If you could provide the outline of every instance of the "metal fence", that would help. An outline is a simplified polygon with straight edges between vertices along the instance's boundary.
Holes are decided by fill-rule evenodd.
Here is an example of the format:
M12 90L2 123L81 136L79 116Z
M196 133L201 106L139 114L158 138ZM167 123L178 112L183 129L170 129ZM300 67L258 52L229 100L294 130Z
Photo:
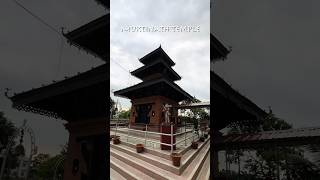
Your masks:
M193 125L191 130L187 130L187 127L190 127L190 124L185 124L184 126L180 126L180 132L178 132L174 133L174 124L170 124L170 134L152 131L149 130L150 127L154 127L156 125L141 124L138 126L143 127L140 125L144 125L143 130L134 129L131 127L133 126L128 123L126 127L125 127L123 122L119 121L115 121L113 124L115 129L115 134L113 135L117 136L117 132L119 127L123 127L121 128L127 130L127 134L123 136L127 137L127 141L129 141L129 137L130 138L136 139L144 141L145 147L147 143L148 142L163 145L170 146L171 152L172 154L173 150L173 147L179 144L184 142L186 147L187 143L187 140L192 139L194 142L196 135L198 139L199 137L199 128L195 129ZM149 134L164 136L170 136L171 138L171 144L161 142L148 139L147 138ZM129 132L138 132L143 134L144 132L144 138L137 137L129 134L131 133ZM184 135L184 139L174 142L176 143L173 143L173 139L175 136L179 136L180 135ZM191 131L192 136L187 137L187 134L190 133ZM203 130L202 133L203 135Z

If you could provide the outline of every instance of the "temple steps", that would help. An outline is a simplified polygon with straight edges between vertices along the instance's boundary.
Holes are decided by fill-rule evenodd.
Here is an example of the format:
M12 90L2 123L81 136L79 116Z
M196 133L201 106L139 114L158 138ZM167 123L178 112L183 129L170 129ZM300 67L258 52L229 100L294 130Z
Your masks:
M145 152L141 153L136 153L136 148L134 144L127 143L125 142L121 142L121 144L116 145L110 144L110 147L114 148L121 151L136 157L150 163L158 165L160 167L178 175L180 175L185 169L193 160L197 155L199 151L203 148L206 143L210 142L210 138L208 138L204 143L200 142L197 150L191 149L191 147L190 146L184 150L178 151L173 151L182 154L181 164L182 165L178 168L172 165L171 157L169 152L159 150L159 151L154 150L147 148L145 148Z
M135 149L129 147L121 144L117 145L110 144L112 148L120 151L144 161L157 166L157 167L161 167L161 168L176 174L179 175L180 171L180 169L179 168L172 165L172 161L153 155L149 153L137 153Z
M129 178L126 178L121 175L115 170L111 168L110 169L110 176L111 180L125 180Z
M135 145L125 142L121 142L121 144L117 145L110 144L111 148L110 150L111 160L111 168L116 171L124 177L134 179L148 179L152 178L157 179L177 179L175 180L184 179L199 179L197 177L206 178L207 172L209 172L208 165L209 160L208 159L209 155L210 143L210 137L203 143L199 144L199 148L196 150L188 148L188 149L182 152L183 154L181 161L181 166L177 167L173 166L170 156L170 152L145 149L145 152L141 153L136 153ZM141 176L141 172L143 174L150 177L145 177ZM202 169L204 168L208 171Z
M112 156L110 156L110 165L111 169L110 172L114 171L112 170L116 171L117 174L114 173L113 175L111 172L111 180L116 180L120 179L121 180L121 178L129 180L145 180L149 179L152 180L153 178L149 176L135 168L120 160Z
M209 180L210 178L210 152L209 154L206 158L198 175L196 179L199 180Z
M207 157L210 156L210 143L206 143L205 146L193 160L190 164L184 171L184 172L181 176L182 179L195 180L197 179L197 177L202 169L203 167L203 165Z
M146 148L145 146L144 151L146 153L151 154L155 156L159 156L158 157L166 159L171 161L171 159L170 152L165 152L163 151L150 148ZM121 145L124 145L129 147L133 149L137 148L136 147L136 145L131 143L125 142L121 142ZM113 144L110 144L110 146L113 146Z

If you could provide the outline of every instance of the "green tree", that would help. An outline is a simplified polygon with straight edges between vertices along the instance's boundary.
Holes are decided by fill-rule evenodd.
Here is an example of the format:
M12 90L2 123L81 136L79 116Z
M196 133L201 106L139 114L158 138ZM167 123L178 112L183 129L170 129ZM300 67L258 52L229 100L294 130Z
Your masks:
M250 155L249 159L245 161L244 171L241 171L242 175L254 175L255 179L267 179L265 178L277 179L278 175L280 171L284 172L284 179L320 179L319 169L317 168L315 164L304 158L303 154L303 150L295 147L265 147L262 149L257 149L254 151L248 151ZM230 128L229 134L248 133L264 131L281 130L291 129L292 125L289 124L284 120L277 117L270 111L268 116L262 121L257 121L254 123L247 123L237 122L230 125L231 129ZM236 157L242 156L244 151L239 150L235 151L230 151L228 152L231 158L228 159L230 163L237 162Z
M4 115L4 113L0 111L0 152L5 148L8 143L9 139L14 137L15 136L17 132L17 128L13 125L13 123L8 120Z
M5 177L8 177L10 172L10 169L16 168L18 164L18 163L17 159L21 152L22 154L23 152L21 146L17 145L19 146L15 147L15 143L14 140L18 132L18 130L11 121L8 120L5 116L3 112L0 112L0 152L7 148L9 141L13 141L9 150L8 156L7 156L5 169L4 174ZM1 166L3 159L0 159L1 164L0 165ZM16 151L20 149L22 151Z
M193 123L196 130L198 127L199 121L206 120L204 121L208 121L210 120L210 116L208 112L203 108L191 108L193 109L185 110L186 109L181 110L181 112L186 114L187 117L180 117L182 121L186 121L189 123ZM193 103L197 103L201 102L201 101L194 97L193 99L187 100L182 101L181 105L187 105Z
M130 110L123 110L119 112L119 118L122 119L129 119L130 117Z
M56 170L56 177L61 176L63 176L64 159L66 155L66 150L67 146L64 146L59 154L56 155L51 157L49 154L45 154L41 153L34 157L33 161L32 162L32 169L30 175L34 180L41 180L52 179Z
M113 117L117 112L118 111L115 105L116 104L114 100L110 97L110 109L111 117Z

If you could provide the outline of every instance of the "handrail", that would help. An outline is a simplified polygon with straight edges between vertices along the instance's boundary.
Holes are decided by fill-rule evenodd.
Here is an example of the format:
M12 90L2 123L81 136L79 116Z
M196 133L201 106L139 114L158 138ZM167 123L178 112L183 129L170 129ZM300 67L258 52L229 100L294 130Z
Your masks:
M173 147L183 142L184 141L186 146L186 141L192 137L194 142L194 137L197 136L198 136L199 139L199 134L194 132L196 132L200 130L198 129L193 128L192 130L186 130L187 125L185 122L185 125L184 132L176 133L174 135L173 130L174 125L172 123L171 126L171 134L158 132L148 131L148 124L144 124L144 126L145 130L143 130L131 129L132 125L128 124L128 127L123 129L127 129L128 130L128 134L123 136L127 137L127 142L129 139L129 137L136 139L143 140L145 141L145 145L149 142L157 144L166 145L171 147L171 154L173 151ZM155 141L147 139L147 134L155 134L165 136L170 136L171 138L171 144ZM140 138L132 136L129 135L129 132L132 131L144 133L144 138ZM174 143L173 142L173 137L180 135L183 134L184 134L185 138L181 140ZM116 136L117 132L119 126L119 122L116 122L115 125L116 131L115 129L115 134ZM187 138L187 133L190 133L188 132L192 132L192 135L188 137ZM142 126L141 126L139 127L144 127Z
M171 136L171 134L165 133L156 132L150 131L139 130L128 128L124 128L122 129L127 129L127 130L139 132L143 133L147 132L149 134L154 134L167 136ZM189 131L178 133L172 134L173 136L177 136L183 134L195 131L193 130L187 130Z
M184 141L186 140L184 139L183 139L179 141L178 141L174 144L172 145L176 145L179 144ZM189 139L197 135L193 135L186 138L187 139Z
M150 131L147 131L147 133L150 134L155 134L160 135L171 136L171 134L162 133ZM127 129L131 131L134 131L141 132L145 133L146 131L133 129L129 128L124 128L122 129Z
M171 146L171 144L164 143L157 141L155 141L147 139L146 141L152 142L153 143L166 145ZM122 135L126 137L131 137L132 138L141 140L145 141L145 139L144 138L134 137L134 136Z

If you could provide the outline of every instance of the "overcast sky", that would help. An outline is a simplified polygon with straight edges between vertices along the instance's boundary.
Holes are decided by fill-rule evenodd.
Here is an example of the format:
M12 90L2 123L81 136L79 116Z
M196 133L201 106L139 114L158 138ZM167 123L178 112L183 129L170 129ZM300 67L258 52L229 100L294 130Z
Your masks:
M203 101L209 101L210 97L210 55L210 42L209 40L210 26L209 22L210 18L210 13L209 0L159 0L155 1L145 0L111 0L110 10L111 8L111 40L110 85L112 91L120 90L142 81L132 76L129 72L134 70L144 65L137 60L155 49L160 45L176 64L173 68L182 78L180 81L176 81L177 84L190 94ZM153 26L157 27L164 26L183 26L200 27L200 32L123 32L122 29L131 26ZM112 92L110 92L111 97L122 104L122 108L128 109L132 105L128 99L114 97Z
M211 24L212 32L227 46L232 46L232 51L229 55L226 61L216 63L214 68L216 72L235 88L262 108L267 110L270 105L274 113L279 117L285 119L295 127L320 126L319 114L320 102L320 91L319 74L320 64L319 60L320 34L320 20L319 22L320 12L317 7L320 7L320 1L312 0L298 1L300 0L284 0L280 1L276 0L243 0L239 1L235 0L215 0L211 19Z
M6 116L18 126L22 124L23 119L27 119L29 125L33 128L36 138L36 142L39 147L39 152L46 153L57 153L61 149L60 145L64 145L67 142L68 134L63 125L62 121L48 118L48 117L17 111L11 108L11 103L8 99L4 97L4 88L12 88L12 92L19 92L29 90L33 88L39 87L43 84L48 84L55 80L59 80L64 78L64 76L72 76L79 72L87 71L92 67L100 65L102 61L85 52L78 50L75 46L70 46L64 42L61 59L59 61L59 54L61 47L61 38L54 32L29 15L10 0L2 0L0 3L0 15L1 19L0 38L0 111L4 111ZM27 1L21 1L27 8L47 21L47 22L60 31L60 27L65 27L66 31L70 31L80 26L85 24L98 17L105 14L105 10L102 6L98 6L95 1L91 0L86 1L70 0L29 0ZM27 137L26 142L29 141Z

